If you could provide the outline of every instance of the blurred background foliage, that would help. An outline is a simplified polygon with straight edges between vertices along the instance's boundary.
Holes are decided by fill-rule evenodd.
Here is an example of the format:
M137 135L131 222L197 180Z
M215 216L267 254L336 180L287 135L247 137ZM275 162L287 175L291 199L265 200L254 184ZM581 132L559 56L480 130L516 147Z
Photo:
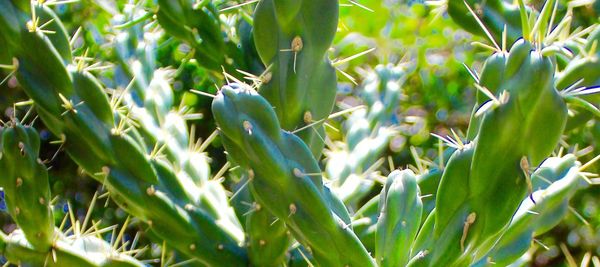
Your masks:
M470 42L484 40L459 28L443 11L429 6L421 0L365 0L357 1L341 0L339 29L329 55L338 69L338 110L361 104L362 81L378 64L402 64L409 73L403 85L400 107L398 111L398 133L392 139L384 158L391 157L396 167L417 166L416 158L434 160L438 155L440 142L429 134L448 135L451 129L465 133L475 96L474 82L464 65L480 70L483 59L490 53L473 47ZM194 60L189 46L166 34L149 14L155 12L156 6L152 0L80 0L54 7L70 34L79 36L74 41L74 55L90 57L104 67L95 72L106 88L126 88L131 79L124 68L127 64L119 53L116 41L125 37L129 51L135 51L143 43L155 43L151 54L155 57L146 59L151 68L168 68L174 71L172 83L176 98L175 103L181 102L202 116L187 122L196 129L197 138L206 139L216 129L210 111L211 98L189 93L193 89L213 94L226 79L210 74ZM585 260L587 254L600 255L600 188L593 187L579 193L571 203L571 213L558 227L538 239L533 247L534 266L565 266ZM56 206L63 207L63 214L57 213L57 222L65 215L67 198L79 217L84 217L93 194L102 187L84 175L54 141L59 138L46 131L43 124L35 122L43 140L41 159L47 159L50 169L52 192L57 198ZM600 127L593 121L585 127L564 138L565 146L572 150L588 152L587 160L600 152ZM10 78L0 86L0 107L2 120L25 115L27 108L12 103L28 100L14 78ZM250 19L255 4L227 9L245 1L216 1L225 25L232 28L227 38L240 38L239 33L234 30L238 22ZM94 209L93 218L102 219L104 225L121 224L128 215L107 199L106 204ZM573 27L598 23L599 0L575 10ZM218 170L227 160L217 139L208 149L212 170ZM152 244L147 236L140 240L153 247L144 258L152 260L160 257L159 244ZM7 233L14 228L7 214L0 213L0 223ZM338 131L328 129L328 137L332 140L341 140L344 136ZM341 117L331 122L333 127L341 129L345 118ZM135 219L128 235L144 230L141 225L137 229ZM560 7L568 6L569 0L560 0ZM349 61L343 60L364 52L361 56ZM595 165L590 171L599 172L600 167ZM543 1L536 0L531 5L539 5ZM2 71L2 78L9 73ZM384 174L389 170L381 169ZM130 23L139 19L139 23Z

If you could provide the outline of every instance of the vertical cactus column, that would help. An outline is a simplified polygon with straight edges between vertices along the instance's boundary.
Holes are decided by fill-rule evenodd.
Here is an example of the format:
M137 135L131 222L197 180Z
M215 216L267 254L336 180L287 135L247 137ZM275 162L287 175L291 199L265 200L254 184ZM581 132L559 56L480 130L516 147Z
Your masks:
M502 231L508 224L527 192L532 190L529 171L541 163L555 148L566 124L567 110L565 102L554 86L554 66L551 58L543 55L525 40L520 40L515 43L507 54L498 54L493 56L486 62L478 84L492 99L484 103L472 118L470 132L476 132L476 138L472 143L461 145L450 159L444 171L437 195L436 202L435 224L432 237L434 241L421 261L414 262L415 266L434 266L458 264L466 264L487 253Z
M347 212L340 209L338 204L331 200L331 195L323 184L319 166L306 145L300 138L282 129L270 103L250 89L237 85L223 87L213 102L212 108L215 119L220 128L224 146L237 163L242 167L251 171L254 175L250 183L253 194L266 209L285 222L296 239L311 251L318 264L324 266L374 266L374 262L344 219L348 217Z
M380 215L377 224L376 241L376 259L380 267L393 266L405 266L410 259L412 244L416 236L420 226L423 207L415 174L409 170L395 171L388 176L385 186L380 195Z
M86 227L85 222L82 226L79 222L71 221L72 230L70 235L61 232L54 227L54 217L50 201L50 192L47 169L39 158L40 140L38 133L34 128L22 125L14 120L7 128L0 128L0 166L3 171L0 175L0 185L4 188L5 198L9 213L19 227L7 236L0 232L0 251L9 262L23 266L54 266L58 267L77 266L99 267L104 266L146 266L138 260L115 249L102 239L95 236L95 230L88 234L83 234L79 227Z
M260 94L268 100L275 109L279 122L284 130L292 131L327 118L332 111L336 90L336 72L327 56L327 52L331 45L337 29L338 19L338 0L264 0L259 2L254 15L254 39L258 53L267 70L263 75L265 79L259 89ZM299 137L308 145L314 156L318 159L322 153L324 133L322 122L315 125L298 133Z
M533 185L536 190L533 194L534 204L530 198L524 199L510 224L502 236L489 253L478 262L478 266L483 266L490 262L501 265L508 265L518 259L529 250L534 237L542 234L558 224L569 211L569 201L576 192L589 186L585 179L584 174L580 171L581 165L571 153L562 157L556 157L548 158L531 176Z
M50 204L50 190L46 168L38 157L40 146L40 140L37 131L31 127L21 125L15 122L12 126L0 130L0 170L0 185L4 190L4 195L8 212L21 229L34 250L43 252L48 250L52 244L55 237L54 230L54 221Z

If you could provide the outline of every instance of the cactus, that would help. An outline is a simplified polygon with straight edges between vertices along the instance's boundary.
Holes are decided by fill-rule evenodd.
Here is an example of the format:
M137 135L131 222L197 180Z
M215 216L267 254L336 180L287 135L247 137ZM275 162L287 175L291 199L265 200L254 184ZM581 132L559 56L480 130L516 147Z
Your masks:
M5 201L10 215L20 227L24 236L29 240L33 249L39 251L47 251L50 247L54 238L54 224L50 202L50 190L46 168L38 157L40 146L39 135L34 128L21 125L15 122L13 126L0 130L2 140L0 150L0 165L4 171L0 176L0 184L4 190Z
M388 177L384 189L382 190L379 210L380 214L377 224L377 228L376 237L377 241L376 250L376 258L379 266L403 266L407 264L410 259L411 247L419 229L422 210L423 207L418 190L417 179L413 172L409 170L403 171L394 171Z
M268 100L274 108L282 128L289 131L300 129L311 124L311 128L300 131L298 135L309 147L316 159L320 157L324 144L323 140L324 132L322 120L328 117L333 107L336 90L336 74L326 54L332 42L337 27L338 17L338 0L316 1L312 0L292 1L282 1L266 0L260 2L256 9L254 17L254 39L258 54L267 69L263 76L264 78L259 90L260 94Z
M517 260L526 253L534 237L542 234L557 225L569 210L569 201L576 191L588 187L585 177L581 172L581 167L574 155L570 154L562 157L555 157L549 158L531 175L532 182L537 191L533 193L532 197L536 202L528 198L524 200L514 216L510 224L499 240L488 254L480 260L481 265L491 261L496 264L507 265Z
M116 202L127 211L151 225L151 230L163 239L169 239L170 245L208 265L223 264L223 259L228 259L227 263L233 265L246 264L246 251L239 246L243 241L243 237L233 224L222 218L214 218L215 210L224 210L220 207L213 208L212 212L201 207L174 172L162 160L146 157L146 151L135 130L129 135L124 132L130 118L123 116L117 117L117 123L114 122L113 108L122 100L116 96L111 105L98 81L84 69L84 65L80 62L75 66L65 66L60 55L41 29L35 27L34 31L21 30L21 40L27 43L21 47L14 47L18 66L17 77L25 90L36 103L37 111L41 118L57 136L63 136L64 146L68 154L89 174L107 187ZM23 20L28 19L26 13L17 13ZM146 209L152 205L156 209ZM224 203L214 201L210 204ZM205 192L214 192L210 188Z
M483 36L486 34L479 25L473 13L469 11L469 7L473 9L475 13L487 27L494 38L499 41L506 26L508 41L512 43L522 36L523 36L520 10L526 8L522 0L518 1L519 5L500 0L485 1L473 0L466 1L454 0L447 0L447 8L448 14L456 23L469 32ZM532 12L527 8L528 13Z
M478 130L474 143L467 144L453 155L445 169L436 199L436 220L434 232L436 249L429 256L432 265L460 264L460 262L472 262L472 257L489 249L486 244L493 241L500 232L509 222L528 189L529 166L536 166L550 154L559 140L565 126L567 112L565 104L553 85L554 68L549 58L545 58L534 52L528 42L522 40L515 43L506 56L493 57L487 62L481 75L480 85L497 94L497 98L491 100L485 105L495 105L484 113L480 121L476 115L469 126ZM501 83L488 83L488 74ZM535 81L523 82L524 77L536 77ZM491 201L500 203L493 208L485 204ZM540 136L544 136L544 143L535 143ZM554 114L554 116L542 118L542 114ZM455 188L464 188L459 193ZM512 82L511 77L519 77Z
M346 122L347 127L345 139L345 143L336 143L326 152L327 160L326 172L328 179L332 180L332 189L347 205L354 206L370 191L374 184L373 180L362 178L382 154L387 147L390 140L396 132L393 128L393 122L397 120L396 115L400 100L401 94L400 86L403 82L406 70L403 66L380 66L376 67L374 72L369 75L364 83L362 96L367 106L367 110L357 110L350 116Z
M53 210L50 204L50 191L46 167L39 158L40 138L36 130L29 126L23 126L16 120L6 128L0 128L2 139L0 166L7 172L0 175L0 183L4 188L6 203L11 216L19 227L7 236L0 232L0 245L3 254L10 262L17 263L21 266L135 266L146 266L132 257L115 250L111 245L95 235L95 230L88 234L83 234L86 224L84 223L81 230L75 228L72 235L67 235L55 229L54 224ZM80 222L71 221L72 228L76 224L81 225Z
M262 205L285 223L298 241L308 247L320 265L374 266L374 263L358 239L344 220L348 215L336 208L336 202L331 200L331 194L323 184L318 165L306 145L296 136L282 130L273 109L267 101L251 89L236 84L222 88L213 102L212 109L220 129L224 145L236 162L253 173L250 184L252 192ZM353 255L347 255L343 251L353 251ZM332 249L337 253L331 253Z
M167 247L175 250L176 265L231 266L485 266L491 263L502 265L525 262L533 237L547 232L565 216L570 200L578 190L598 182L590 172L599 156L584 164L578 162L579 151L563 156L561 138L585 123L584 135L599 128L590 121L591 116L568 117L583 108L596 115L597 74L594 70L599 28L570 31L573 7L569 6L564 20L556 25L557 1L547 1L540 13L518 1L514 5L501 1L445 1L450 16L468 31L489 37L494 53L487 57L479 74L470 70L478 91L466 134L440 137L450 148L439 147L437 164L422 164L434 151L426 142L421 153L411 151L419 170L394 170L396 163L406 164L409 152L384 151L397 126L402 84L411 95L412 77L403 64L380 65L362 82L365 109L356 109L344 122L343 142L330 143L323 124L331 118L337 86L336 70L328 55L338 26L338 0L258 0L252 19L248 14L253 2L232 6L240 12L218 11L229 1L144 1L122 6L124 13L92 27L97 30L109 28L109 35L97 44L116 66L105 73L91 74L98 69L83 46L73 50L69 32L51 6L62 2L0 0L0 67L14 75L36 114L68 155L85 174L101 184L112 200L125 212L147 228L151 243L163 242L161 264L168 265ZM23 126L14 118L0 127L0 185L4 190L8 212L18 227L8 235L0 232L0 252L9 262L25 266L146 266L123 249L131 246L122 238L128 221L114 241L106 242L97 229L86 229L89 212L82 224L70 210L70 230L55 227L48 172L39 158L40 138L33 126ZM202 142L196 141L196 130L210 127L210 118L197 120L202 103L192 108L190 93L177 84L183 69L194 64L201 67L190 80L212 81L219 89L209 109L217 128ZM162 50L172 37L189 45L196 60L186 61L176 72L164 64ZM328 146L324 172L319 165L326 142ZM240 82L237 71L255 82L252 86ZM389 155L389 171L376 161ZM211 169L227 161L211 179ZM222 146L226 156L211 154Z

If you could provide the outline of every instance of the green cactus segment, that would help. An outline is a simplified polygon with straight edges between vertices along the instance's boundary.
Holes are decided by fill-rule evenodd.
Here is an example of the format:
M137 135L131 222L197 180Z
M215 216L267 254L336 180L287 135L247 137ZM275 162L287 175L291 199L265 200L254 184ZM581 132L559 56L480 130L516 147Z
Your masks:
M600 55L600 33L600 27L596 26L595 30L589 34L584 47L580 48L583 53L579 53L574 59L571 59L565 68L557 77L557 88L561 89L565 89L574 84L580 81L579 86L595 86L600 85L600 62L598 58Z
M363 177L369 174L365 173L377 160L388 146L390 140L396 132L390 127L397 119L395 115L399 106L401 94L401 86L406 73L404 67L389 65L379 65L367 78L363 85L363 97L368 108L354 111L345 124L346 131L345 142L335 143L326 154L327 159L326 172L329 179L333 181L332 190L346 203L353 206L369 193L375 181Z
M484 24L493 36L497 43L500 43L505 24L507 29L507 38L510 44L522 36L522 26L519 6L502 0L469 0L465 1L461 0L448 0L448 15L460 26L470 32L482 36L486 36L476 19L465 5L468 4L470 8L474 10L478 17Z
M415 174L409 170L395 171L388 176L385 186L381 193L380 208L380 215L377 224L377 230L376 237L377 241L376 250L376 259L379 266L405 266L410 259L411 247L419 229L420 225L423 206L420 197L419 190Z
M245 229L248 236L248 252L251 263L255 266L280 266L284 263L287 250L291 242L291 236L285 225L284 221L278 219L259 204L255 202L253 206L253 210L247 216Z
M490 253L482 259L480 263L491 262L503 266L507 265L515 261L528 251L534 237L544 233L558 224L567 213L569 208L569 201L576 191L588 186L579 170L580 165L574 155L570 154L559 158L548 158L532 175L532 181L537 191L533 193L534 204L528 197L523 201L510 224Z
M188 43L192 48L196 50L195 57L200 65L212 71L220 73L223 66L229 73L234 73L235 69L246 69L243 55L241 50L236 43L229 39L225 40L221 22L219 16L219 12L211 1L200 1L200 2L188 0L177 1L165 0L158 0L158 6L157 19L163 29L169 34Z
M216 121L220 128L224 146L234 160L243 167L251 170L255 174L249 185L254 195L262 206L286 223L291 232L298 241L309 248L317 262L323 266L374 266L374 262L352 231L351 227L341 219L349 215L338 212L329 200L331 196L324 187L319 167L306 145L296 136L282 130L278 121L274 110L266 100L255 92L237 85L223 87L213 102L212 109Z
M66 67L63 58L43 31L21 30L22 46L15 49L18 65L17 78L25 91L34 101L39 116L56 136L62 137L65 150L78 165L109 189L113 198L127 211L151 225L151 230L155 232L170 245L208 266L242 266L247 264L246 250L242 247L244 237L222 190L218 192L213 184L202 191L189 190L190 186L171 167L163 168L148 156L149 152L137 130L123 114L115 114L112 110L118 110L117 95L110 104L98 81L79 63L75 66ZM219 216L212 216L211 211L219 210Z
M336 91L336 73L326 55L337 29L338 17L338 0L316 0L286 1L264 0L259 3L256 9L254 17L254 39L258 53L267 70L264 75L265 79L260 87L260 94L268 100L274 108L282 128L291 131L319 121L328 117L333 107ZM316 158L320 157L324 143L324 130L321 122L298 133L299 137L307 144Z
M17 16L19 14L14 6L8 1L0 1L0 40L2 40L3 48L0 54L7 58L0 58L1 59L6 60L9 58L10 50L12 50L20 44L20 34L21 30L19 26L20 22ZM9 63L4 61L1 63Z
M521 40L514 44L507 58L503 82L496 86L481 84L493 92L496 92L501 105L484 113L476 141L476 146L471 167L471 178L468 183L473 197L480 200L473 205L479 221L474 226L484 238L494 234L504 227L510 220L528 187L525 173L541 163L555 148L565 127L568 113L565 102L554 86L554 66L551 59L532 50L532 45ZM487 204L489 200L502 204L496 205L491 209ZM498 195L502 196L503 201L498 201ZM503 163L500 167L497 162Z
M50 202L50 190L47 171L39 158L40 141L37 131L31 127L16 124L1 131L0 164L3 170L0 176L0 184L4 189L6 205L11 216L20 227L31 244L32 248L38 251L45 251L50 248L54 235L54 224Z
M0 130L1 138L1 152L0 165L4 171L0 176L0 185L4 188L5 198L8 210L19 228L7 236L0 232L2 254L10 262L23 266L146 266L136 259L116 251L108 243L92 234L88 236L79 234L76 229L74 235L66 236L55 230L53 213L50 204L50 190L47 170L38 157L40 146L40 137L35 129L14 122L10 127Z
M132 257L117 252L105 241L94 236L79 237L74 239L65 238L61 238L55 241L51 250L41 251L33 249L31 245L20 230L16 230L7 236L2 233L0 237L3 247L2 253L10 262L26 267L42 266L57 267L79 266L86 267L142 267L146 265Z
M461 253L461 247L464 247L463 232L465 223L471 209L471 203L468 198L469 194L468 182L471 178L469 172L473 156L474 149L472 144L468 144L462 149L456 150L450 158L443 173L436 198L436 207L435 212L432 211L426 220L416 239L412 254L416 258L411 261L412 266L450 266L458 258Z
M444 171L436 200L436 221L434 233L435 247L424 259L429 262L429 266L441 266L458 265L472 262L475 257L486 255L501 231L507 226L522 200L530 188L528 178L530 170L541 163L554 149L565 127L567 115L566 104L553 85L554 77L554 67L550 59L533 50L531 44L519 39L505 57L494 56L485 64L479 86L495 95L494 99L483 104L474 114L470 131L477 131L476 139L455 152ZM503 69L500 58L505 58ZM492 207L486 203L498 203ZM490 75L500 75L500 77L487 77Z
M236 193L231 199L232 205L235 209L243 224L246 236L246 244L248 248L248 256L252 266L283 266L286 261L286 255L292 243L292 238L291 234L287 229L284 222L276 217L254 199L251 194L248 184L250 172L239 168L229 172L233 179L237 178L241 181L232 188Z
M596 29L590 33L584 47L579 48L579 52L576 57L570 60L564 69L557 75L556 82L557 89L578 89L582 87L596 87L600 86L600 59L600 49L597 47L600 46L600 27L596 26ZM569 102L571 108L575 111L569 119L569 123L566 129L573 129L582 126L595 116L599 116L600 114L597 109L600 104L600 94L582 94L574 96L567 96L566 98Z

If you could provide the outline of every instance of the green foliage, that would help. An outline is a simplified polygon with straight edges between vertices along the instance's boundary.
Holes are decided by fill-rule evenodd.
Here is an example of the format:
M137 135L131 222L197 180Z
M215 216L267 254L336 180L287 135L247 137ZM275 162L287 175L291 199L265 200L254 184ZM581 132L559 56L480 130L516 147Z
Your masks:
M557 0L535 3L497 1L406 1L271 0L249 1L121 1L113 0L89 2L0 0L0 71L8 77L0 80L0 106L8 120L0 122L0 180L7 212L1 217L0 250L3 262L26 266L145 266L160 262L160 266L423 266L454 266L523 265L547 255L537 250L541 245L563 250L565 261L574 264L568 248L578 246L561 233L567 227L595 233L598 223L595 206L598 162L598 56L599 31L595 6L588 1L568 2ZM590 252L595 246L574 249L577 261L600 261ZM80 210L90 198L89 209L85 214ZM95 204L106 197L104 208ZM141 262L137 257L160 259Z

